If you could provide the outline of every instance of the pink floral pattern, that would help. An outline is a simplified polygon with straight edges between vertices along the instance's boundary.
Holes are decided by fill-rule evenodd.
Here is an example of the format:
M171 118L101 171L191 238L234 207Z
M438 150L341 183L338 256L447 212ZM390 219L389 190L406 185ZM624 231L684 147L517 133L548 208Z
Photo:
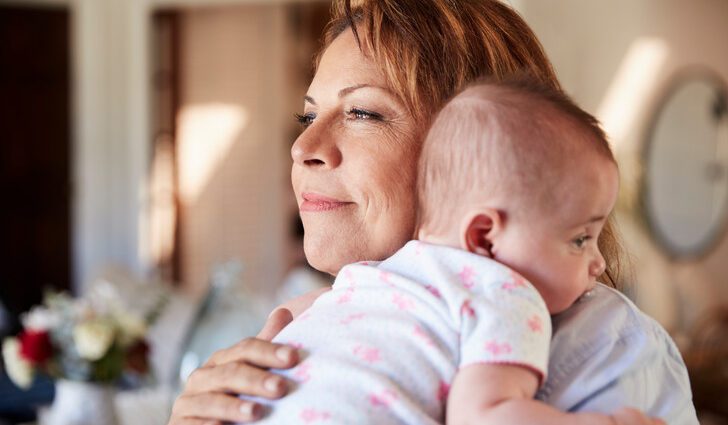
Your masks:
M537 333L541 333L543 330L543 323L541 317L537 315L533 315L532 317L528 319L527 324L530 330Z
M365 411L378 417L414 418L421 412L410 412L410 396L444 408L451 390L452 376L446 373L469 364L484 362L502 362L528 364L544 373L550 329L548 310L536 303L538 293L518 274L496 264L481 263L470 254L462 256L450 249L446 252L425 243L412 243L402 261L360 262L358 266L344 268L337 278L334 291L324 296L290 326L283 330L277 342L287 341L290 346L301 349L306 343L306 359L296 367L279 372L290 380L322 391L309 393L296 390L283 400L298 400L290 409L278 409L285 419L277 423L323 425L340 423L363 403ZM435 365L431 373L408 375L402 365L425 359ZM367 379L368 373L385 375L389 380ZM336 325L319 335L320 326ZM297 322L309 317L310 321L296 327ZM383 386L376 383L397 382ZM299 332L285 333L291 329Z
M355 314L351 314L346 317L342 319L339 320L340 324L347 326L351 324L352 322L363 319L366 315L365 313L353 313Z
M492 340L485 343L485 350L491 353L495 357L511 353L512 349L509 343L505 342L501 343Z
M472 289L475 283L474 278L475 280L476 275L472 267L468 266L464 266L458 276L461 283L464 287L468 289Z
M370 364L378 362L380 359L380 350L376 348L372 347L368 347L361 345L356 345L353 350L353 354L365 362Z
M471 300L467 300L465 301L464 301L461 307L461 314L465 315L469 317L474 318L476 317L476 313L474 309L472 308L471 304Z
M390 273L386 271L381 271L380 274L380 280L389 286L391 287L395 286L391 280L391 273Z
M293 376L300 382L306 382L312 378L310 373L311 367L311 362L304 362L294 369Z
M377 407L383 407L387 408L391 406L399 397L395 391L388 389L386 389L378 393L371 392L369 396L369 401L372 406Z
M425 288L433 295L437 298L441 300L442 296L439 290L435 287L431 285L425 285Z
M324 411L320 411L313 408L305 408L300 412L299 418L306 424L328 421L331 417L331 413Z
M517 288L526 287L527 285L526 280L519 274L515 272L511 271L510 273L511 281L506 282L502 285L502 289L509 291L511 291Z
M414 308L414 302L410 298L398 292L392 295L392 303L397 306L398 309L406 311Z

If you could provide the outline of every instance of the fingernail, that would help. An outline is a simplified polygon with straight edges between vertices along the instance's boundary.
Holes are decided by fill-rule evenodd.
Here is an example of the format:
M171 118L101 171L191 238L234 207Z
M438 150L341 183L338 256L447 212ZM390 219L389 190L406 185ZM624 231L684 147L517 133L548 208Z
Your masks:
M241 405L239 409L241 413L247 417L256 417L259 412L259 407L257 404L251 403L245 403Z
M269 391L273 393L278 392L282 384L282 380L280 378L272 377L267 379L264 383L264 387Z
M246 416L250 416L252 414L254 405L250 403L244 403L240 405L239 410L242 414Z
M291 348L286 346L282 346L276 350L276 356L281 360L285 362L291 361L290 360L293 353Z

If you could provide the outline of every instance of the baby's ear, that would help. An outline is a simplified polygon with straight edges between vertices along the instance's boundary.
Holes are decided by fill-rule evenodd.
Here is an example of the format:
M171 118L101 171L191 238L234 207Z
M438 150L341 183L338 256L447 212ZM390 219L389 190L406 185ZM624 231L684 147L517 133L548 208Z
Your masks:
M501 230L503 225L501 212L492 208L482 208L472 212L465 216L461 230L461 248L470 252L492 258L492 250L494 239Z

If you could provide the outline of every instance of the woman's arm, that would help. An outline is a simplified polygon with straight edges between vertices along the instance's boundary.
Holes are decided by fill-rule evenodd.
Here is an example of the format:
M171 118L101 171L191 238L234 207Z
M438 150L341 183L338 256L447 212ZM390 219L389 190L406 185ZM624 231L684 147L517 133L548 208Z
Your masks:
M553 318L554 334L551 345L548 379L537 394L537 398L563 411L609 413L626 406L638 409L650 416L661 417L669 424L698 425L691 393L687 371L679 353L669 336L661 326L645 315L625 296L612 289L599 284L594 290L564 312Z

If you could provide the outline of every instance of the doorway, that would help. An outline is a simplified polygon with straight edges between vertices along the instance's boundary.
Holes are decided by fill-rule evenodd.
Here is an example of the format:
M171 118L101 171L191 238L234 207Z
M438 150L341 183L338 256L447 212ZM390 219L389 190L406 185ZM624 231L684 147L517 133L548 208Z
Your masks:
M70 240L70 201L71 195L70 172L70 87L69 11L65 8L37 8L14 6L0 6L0 185L3 197L0 213L0 299L13 318L41 300L44 288L69 289L71 277Z

